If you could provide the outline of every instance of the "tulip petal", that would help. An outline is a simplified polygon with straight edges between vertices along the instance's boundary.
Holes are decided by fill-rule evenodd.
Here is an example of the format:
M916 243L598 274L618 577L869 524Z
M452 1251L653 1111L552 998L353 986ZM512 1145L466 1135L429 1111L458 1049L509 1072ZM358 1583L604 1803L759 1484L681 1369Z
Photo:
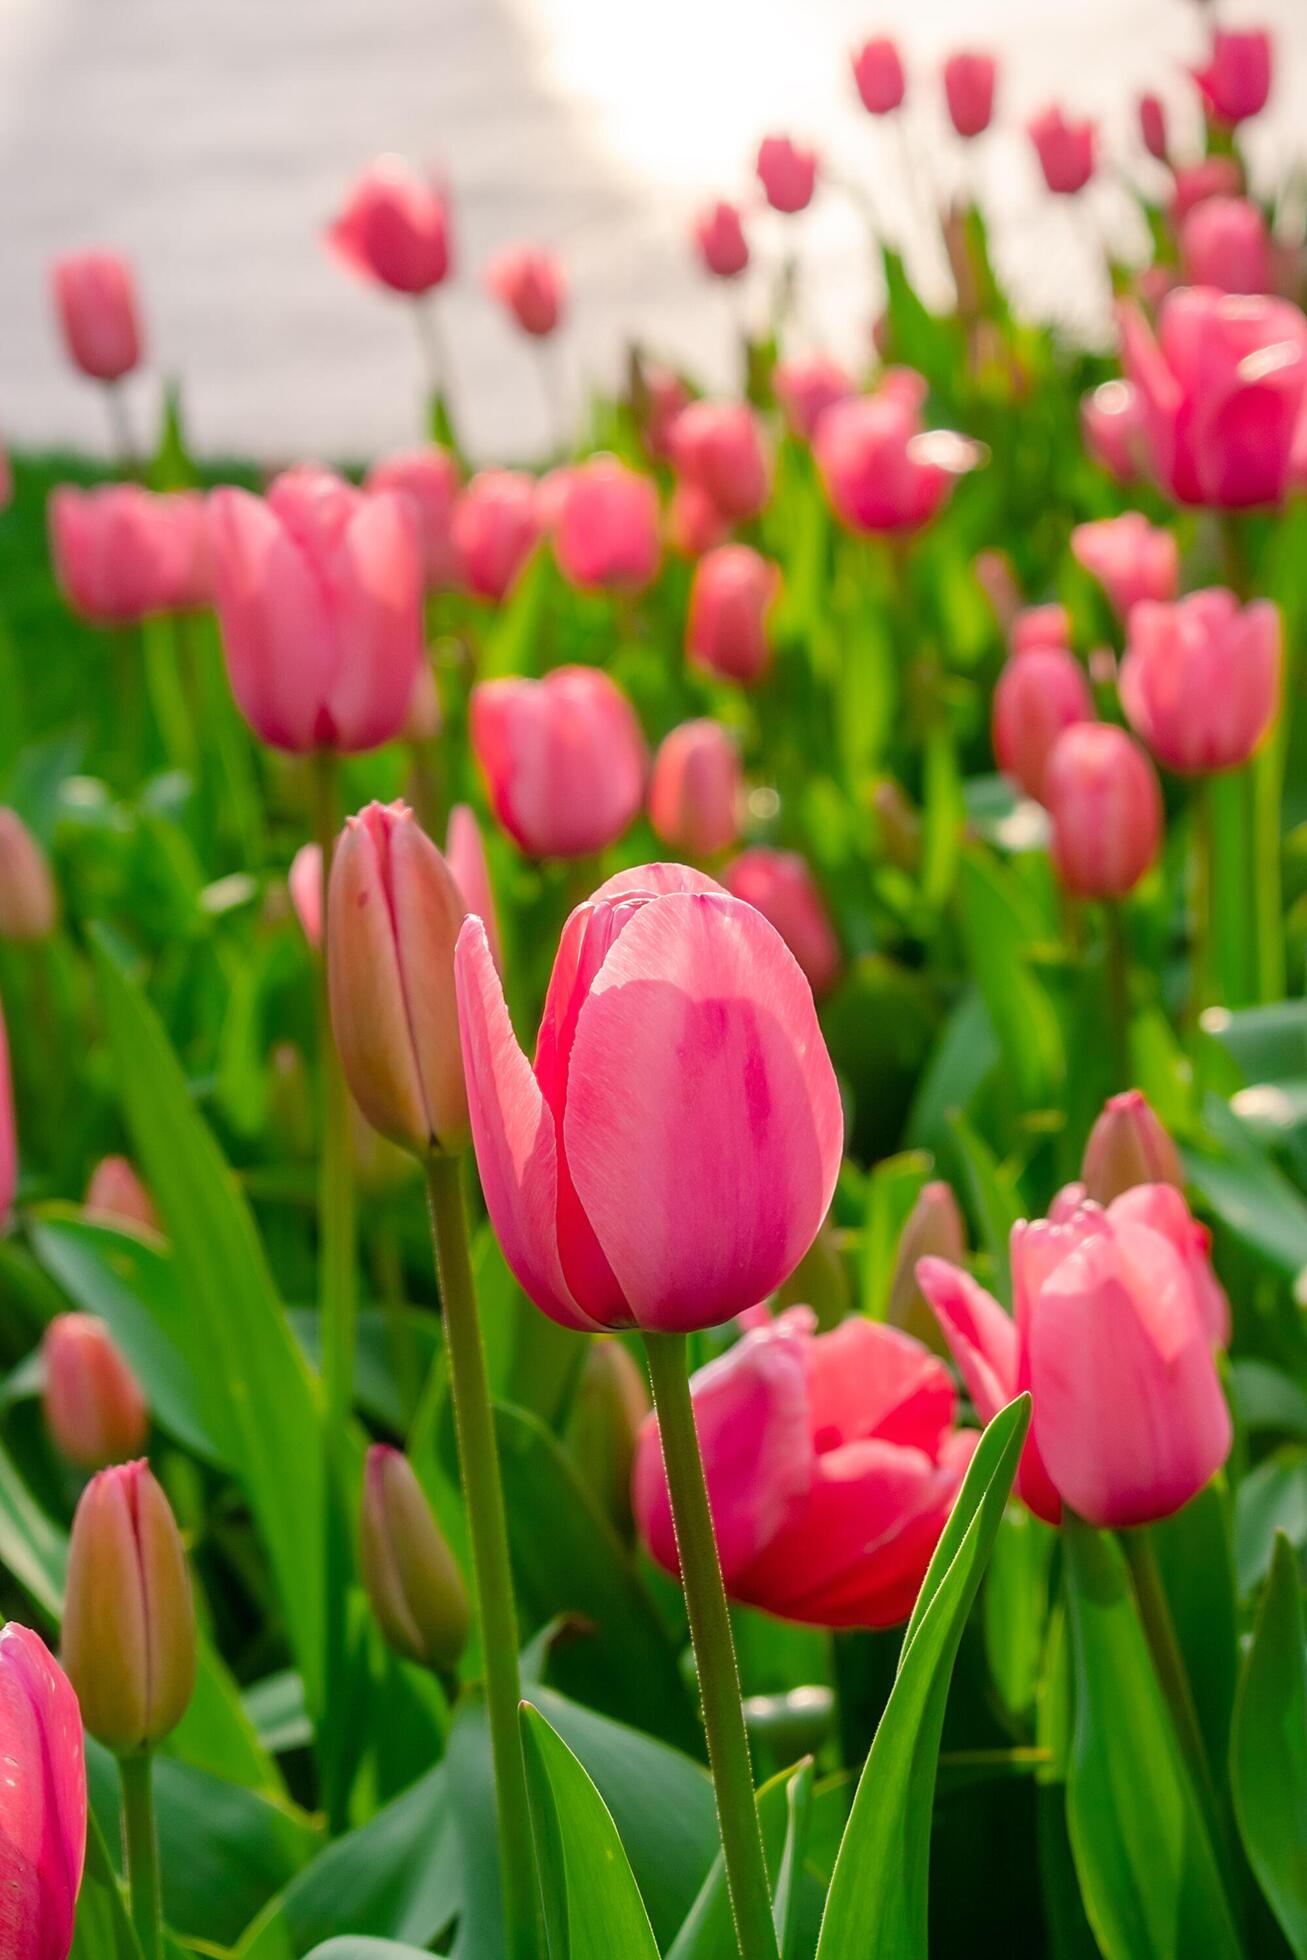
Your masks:
M987 1423L1017 1394L1018 1336L1015 1323L994 1298L962 1268L933 1256L917 1262L917 1283L936 1316L980 1418Z
M368 750L391 738L402 725L422 659L422 566L416 520L407 499L395 492L381 491L361 499L344 528L335 557L335 594L338 611L337 659L326 698L337 748L347 752Z
M12 1623L0 1631L0 1761L4 1801L0 1809L0 1951L30 1960L65 1960L73 1935L76 1899L84 1860L87 1801L81 1716L72 1688L36 1633Z
M899 1329L854 1315L807 1348L809 1404L815 1444L820 1453L870 1436L889 1443L912 1445L932 1458L955 1416L956 1398L951 1377L941 1360Z
M264 501L236 488L213 491L208 503L214 559L215 594L232 690L244 716L262 738L292 752L308 752L323 740L322 718L328 676L336 661L337 636L327 596L274 511Z

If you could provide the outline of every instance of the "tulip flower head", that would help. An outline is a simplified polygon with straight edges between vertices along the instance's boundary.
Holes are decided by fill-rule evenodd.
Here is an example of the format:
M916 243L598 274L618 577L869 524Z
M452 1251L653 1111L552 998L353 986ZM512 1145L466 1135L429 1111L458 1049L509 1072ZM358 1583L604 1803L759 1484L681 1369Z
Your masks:
M1175 599L1179 584L1179 549L1174 534L1152 524L1139 512L1128 512L1116 517L1078 525L1071 534L1071 549L1078 562L1100 582L1120 620L1127 620L1133 607L1142 600L1167 601Z
M874 395L854 397L834 405L823 416L814 441L814 451L828 498L842 522L855 532L900 534L914 531L929 521L950 497L957 477L975 467L983 458L979 446L949 431L924 431L921 426L920 399L913 376L882 385Z
M451 453L434 444L421 449L392 456L375 465L366 478L367 490L398 493L408 499L417 527L426 591L455 590L461 581L461 563L453 537L453 522L460 489L459 465Z
M859 97L868 113L879 116L890 114L902 105L905 96L906 84L902 60L896 44L887 37L876 37L865 42L852 56L852 70Z
M719 200L699 211L693 222L693 239L705 269L717 277L734 278L745 270L749 261L749 249L738 207L727 201Z
M508 594L535 547L543 528L534 480L526 474L507 470L486 470L474 477L459 499L453 518L452 537L469 589L480 597L499 602Z
M70 604L84 617L99 625L128 625L153 614L191 609L206 602L211 578L202 500L186 493L170 496L156 495L133 483L107 484L88 491L62 485L52 493L49 505L50 544L57 578Z
M960 51L949 57L944 64L943 81L949 116L958 135L968 140L977 137L987 129L992 119L997 70L994 58L988 54Z
M717 721L701 719L687 722L672 730L661 744L654 761L649 792L650 825L662 843L695 859L707 858L731 845L739 837L742 777L738 745L730 733Z
M1132 611L1120 677L1121 701L1131 726L1165 767L1181 774L1205 775L1245 765L1265 737L1279 712L1282 665L1280 613L1272 601L1259 600L1241 609L1232 592L1219 588L1195 593L1173 604L1143 602Z
M1046 801L1046 779L1051 753L1063 731L1077 723L1091 723L1095 718L1094 704L1085 670L1067 647L1036 645L1013 655L1004 667L994 693L992 708L992 740L998 768L1028 796L1039 802Z
M0 938L19 943L36 943L53 933L58 917L57 895L49 864L42 849L15 810L0 805Z
M1143 402L1133 383L1111 379L1082 397L1080 414L1082 435L1087 450L1094 460L1120 483L1128 484L1140 477L1147 469L1148 447Z
M660 559L660 517L657 488L652 479L630 468L615 458L599 455L570 471L552 538L558 566L570 583L584 590L642 591L656 575Z
M799 853L758 846L742 852L726 869L722 879L730 894L756 908L776 929L797 961L817 999L830 992L840 976L844 960L827 907L804 859Z
M1047 188L1056 195L1073 195L1083 189L1094 173L1097 142L1097 126L1090 120L1069 120L1058 106L1051 106L1030 121L1027 130L1038 157Z
M684 558L700 558L728 541L732 522L721 511L709 493L698 484L683 478L675 485L666 514L667 541L671 549Z
M1207 62L1194 76L1211 119L1228 127L1259 114L1269 100L1272 66L1271 36L1265 31L1249 30L1239 31L1215 29Z
M817 1334L812 1310L799 1306L746 1333L736 1345L693 1377L690 1390L727 1594L784 1619L825 1627L888 1627L908 1617L974 1447L974 1436L954 1429L955 1395L946 1366L917 1342L896 1329L854 1316L827 1334ZM651 1415L641 1434L633 1483L636 1518L653 1558L673 1575L679 1568L657 1421Z
M771 461L758 417L748 403L696 401L679 415L672 431L672 460L682 476L702 489L725 518L738 522L758 515L765 506L771 490Z
M930 1256L961 1265L966 1253L966 1231L960 1208L949 1184L937 1180L924 1184L900 1234L886 1312L887 1321L933 1349L947 1352L940 1328L921 1291L915 1272L920 1260Z
M593 668L561 667L539 680L507 678L483 683L473 690L470 718L471 745L484 776L495 818L525 853L540 859L590 856L615 842L629 828L643 801L648 756L638 721L626 697L607 675Z
M1010 652L1013 657L1035 649L1068 649L1071 637L1071 621L1066 609L1060 603L1053 602L1018 609L1009 627Z
M449 273L451 256L448 206L443 192L399 157L388 154L377 159L357 180L340 214L328 229L326 242L342 264L358 276L408 297L422 296L441 284Z
M87 1794L82 1722L76 1695L66 1676L35 1631L12 1622L0 1629L0 1764L4 1764L4 1801L0 1808L0 1949L17 1960L67 1960L74 1936L77 1900L83 1873L87 1823Z
M781 588L780 568L746 545L725 544L707 552L697 564L691 587L687 626L687 651L696 662L716 673L747 685L759 679L769 664L771 651L767 633L767 618Z
M1043 799L1051 819L1053 863L1064 888L1077 897L1117 900L1127 895L1151 867L1160 846L1163 818L1160 786L1146 752L1123 730L1110 723L1080 721L1064 730L1053 746L1043 774Z
M445 1674L456 1668L470 1632L470 1609L463 1577L408 1460L401 1452L384 1444L370 1447L365 1464L360 1534L360 1572L374 1615L389 1645L400 1657Z
M1140 97L1138 103L1138 117L1140 136L1146 151L1158 161L1164 163L1168 162L1168 138L1166 112L1161 99L1154 94L1148 93Z
M1266 294L1272 286L1271 244L1261 211L1248 198L1214 196L1201 201L1186 217L1180 239L1180 254L1185 279L1190 285L1210 287L1228 293Z
M760 914L686 866L653 865L620 874L570 915L559 944L532 1066L518 1047L480 922L467 922L456 955L461 1034L474 1141L487 1207L508 1263L534 1303L561 1324L589 1330L637 1325L648 1331L682 1332L722 1323L768 1295L795 1269L825 1217L840 1163L843 1123L838 1090L804 976L780 937Z
M1243 195L1246 187L1242 166L1236 157L1217 153L1175 169L1168 214L1173 231L1179 235L1190 212L1205 200L1214 197L1237 197Z
M52 282L57 313L69 357L88 377L107 382L119 381L139 364L142 354L142 337L133 272L127 260L117 253L95 250L68 254L53 263Z
M555 331L561 319L565 302L565 279L557 259L544 249L529 244L506 249L492 260L485 275L487 289L501 304L523 332L535 338L546 338Z
M119 1155L109 1155L99 1160L94 1168L83 1199L83 1208L87 1218L120 1229L143 1231L158 1235L163 1231L159 1216L149 1192L129 1159Z
M1134 1089L1109 1098L1090 1132L1082 1163L1082 1179L1085 1196L1104 1206L1139 1185L1167 1185L1181 1191L1185 1182L1177 1148L1140 1090Z
M827 355L814 355L777 362L772 378L773 386L791 432L801 440L811 442L821 419L829 408L855 394L855 384L845 369Z
M814 150L794 143L788 136L772 135L762 139L757 156L757 174L768 202L776 212L792 215L806 208L814 194L817 169L817 156Z
M322 848L315 841L300 846L292 861L286 878L293 908L307 943L315 950L320 949L322 934Z
M43 1410L49 1435L64 1458L80 1470L96 1470L138 1455L147 1440L149 1418L145 1398L132 1369L103 1322L88 1312L57 1314L44 1331L41 1350L44 1373Z
M483 920L496 969L503 973L503 961L497 911L483 837L475 814L469 805L457 804L450 809L445 846L445 860L457 886L467 912Z
M637 366L631 395L638 413L646 448L651 457L660 460L670 460L672 429L678 417L689 403L690 394L681 376L672 369L652 363Z

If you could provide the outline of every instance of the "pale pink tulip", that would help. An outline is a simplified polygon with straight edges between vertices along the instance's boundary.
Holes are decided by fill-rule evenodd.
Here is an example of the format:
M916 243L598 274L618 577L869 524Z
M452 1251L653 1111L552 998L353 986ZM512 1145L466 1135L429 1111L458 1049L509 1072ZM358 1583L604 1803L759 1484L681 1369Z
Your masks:
M667 537L670 548L681 557L700 558L726 542L730 534L731 522L721 511L708 492L692 480L683 479L675 485L666 514Z
M322 927L322 848L316 842L308 842L300 847L291 862L287 880L293 907L306 941L315 951L321 947Z
M919 377L896 370L874 395L853 397L828 408L815 435L814 450L828 497L838 516L851 530L867 533L907 533L925 524L948 500L958 476L975 467L982 457L978 446L950 431L921 429Z
M190 609L208 603L211 580L207 528L201 499L187 493L170 496L156 495L134 484L120 483L84 490L62 485L51 494L48 510L50 540L56 575L69 603L86 618L103 625L133 624L152 614Z
M88 1313L61 1313L47 1324L40 1351L44 1373L43 1408L46 1426L56 1447L69 1463L82 1470L91 1471L137 1456L145 1445L149 1423L147 1404L137 1378L103 1321Z
M127 260L117 253L93 250L66 255L53 263L52 283L59 320L69 358L89 377L103 381L117 381L140 364L142 338L133 273Z
M408 499L416 521L422 555L425 587L429 591L450 590L460 585L462 573L460 557L453 538L453 522L460 489L460 471L456 459L447 451L433 444L421 449L392 456L375 465L365 481L368 490L397 492Z
M706 858L730 846L739 836L742 795L742 775L738 745L730 733L717 721L701 719L684 723L667 734L655 757L649 789L649 813L651 825L660 842L693 858Z
M1082 397L1080 414L1083 439L1090 455L1120 483L1128 484L1140 477L1147 468L1148 446L1143 403L1138 390L1129 382L1111 379Z
M482 831L473 810L467 804L456 804L450 811L446 837L445 858L463 900L467 913L482 919L497 971L503 972L503 957L497 910Z
M698 401L683 410L672 430L672 457L678 472L701 488L725 517L736 522L758 515L765 506L771 487L771 461L758 417L748 403Z
M1133 1089L1110 1098L1094 1124L1086 1144L1081 1166L1084 1194L1104 1206L1137 1185L1169 1185L1182 1190L1184 1179L1177 1148L1141 1091Z
M839 979L843 964L840 946L826 906L805 860L796 852L757 846L740 853L723 872L723 882L732 895L756 908L780 934L802 970L817 999L827 994Z
M632 706L613 681L597 669L573 666L556 669L540 680L509 678L484 682L473 690L470 718L471 745L484 775L494 816L522 850L537 858L587 857L616 841L631 824L643 800L647 761L644 740Z
M1116 517L1078 525L1071 534L1071 550L1079 562L1103 587L1120 620L1127 620L1133 607L1142 600L1173 601L1179 587L1179 551L1176 537L1168 530L1152 525L1141 513L1131 511Z
M816 354L777 362L772 377L773 387L792 434L811 443L821 419L829 408L855 394L855 384L845 369L829 356Z
M1013 655L1006 663L994 692L992 707L992 742L999 769L1027 795L1041 802L1045 800L1045 782L1051 753L1061 734L1075 723L1095 720L1093 698L1083 666L1065 646L1037 644Z
M94 1167L83 1198L83 1209L87 1218L123 1230L143 1231L157 1235L162 1232L162 1225L151 1195L131 1162L125 1156L112 1154L100 1159Z
M559 567L569 582L583 589L641 591L656 576L660 558L660 516L657 488L652 479L633 470L614 457L595 456L571 470L553 533L554 551Z
M1160 847L1163 819L1160 786L1146 751L1123 730L1113 724L1081 721L1064 730L1054 745L1044 771L1043 798L1051 818L1053 864L1065 889L1078 897L1114 899L1126 896L1150 869Z
M1036 606L1019 608L1009 627L1010 652L1014 656L1039 648L1067 649L1071 639L1071 621L1066 608L1059 603L1051 602Z
M451 537L471 592L497 602L507 595L530 557L543 528L534 479L523 473L505 470L484 470L474 477L461 496L455 510Z

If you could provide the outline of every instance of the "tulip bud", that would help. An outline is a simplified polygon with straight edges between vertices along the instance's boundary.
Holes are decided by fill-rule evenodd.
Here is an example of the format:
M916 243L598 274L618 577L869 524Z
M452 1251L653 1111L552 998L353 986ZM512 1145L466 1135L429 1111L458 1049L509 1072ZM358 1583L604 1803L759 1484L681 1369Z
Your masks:
M747 684L757 681L770 663L771 651L767 633L767 617L780 589L780 569L749 546L729 543L707 553L697 565L691 587L687 628L687 649L694 659L722 676Z
M716 276L724 278L736 277L746 268L750 256L739 210L726 201L718 201L700 212L693 222L693 237L705 268Z
M57 897L48 862L32 834L14 810L0 806L0 938L18 942L35 942L50 936L57 922Z
M117 1229L143 1229L155 1234L162 1234L161 1221L151 1196L132 1164L122 1155L110 1155L100 1160L94 1168L83 1201L83 1207L87 1218L111 1225Z
M438 1672L452 1672L466 1644L471 1624L468 1597L462 1575L407 1458L392 1446L376 1445L368 1450L365 1468L360 1533L360 1572L375 1617L388 1644L402 1657Z
M288 874L288 886L293 907L304 936L310 947L316 950L320 947L322 932L322 849L317 843L309 842L301 846L292 860Z
M992 703L992 738L998 768L1034 800L1045 801L1049 759L1059 738L1069 726L1094 720L1094 703L1083 668L1066 646L1037 645L1010 657L999 678Z
M47 1428L59 1452L76 1467L90 1472L135 1456L144 1448L148 1430L148 1412L143 1393L129 1365L102 1321L89 1313L63 1313L51 1320L41 1343L44 1374L43 1408Z
M871 806L878 825L880 847L885 858L898 869L913 874L920 866L922 854L922 829L920 817L897 782L889 777L883 777L874 786L871 796Z
M817 999L830 991L839 979L843 964L842 953L824 900L803 857L797 853L758 846L742 852L723 872L723 883L731 895L752 905L768 920L788 946Z
M815 187L817 160L815 151L796 144L786 136L771 135L763 139L758 151L756 169L768 202L777 212L795 215L811 202Z
M996 77L996 63L992 56L980 53L960 52L948 58L944 65L943 76L946 99L950 118L957 133L965 139L972 139L984 132L992 119Z
M1090 1132L1082 1161L1082 1179L1087 1197L1105 1206L1126 1191L1141 1185L1165 1184L1183 1189L1184 1176L1177 1148L1140 1090L1132 1090L1110 1097Z
M482 833L474 812L467 804L457 804L450 809L445 848L445 858L468 913L482 918L495 967L503 975L503 957L497 910Z
M603 1512L625 1537L632 1529L631 1478L637 1438L651 1403L643 1375L630 1353L617 1339L601 1338L588 1343L570 1414L567 1439L569 1450L581 1470L583 1484Z
M1203 200L1186 216L1180 240L1181 263L1187 284L1210 286L1229 293L1259 294L1268 292L1272 285L1271 244L1262 212L1248 198L1216 196Z
M119 255L108 251L88 251L69 255L55 262L52 272L55 301L69 357L89 377L103 381L117 381L137 366L141 357L141 334L133 278L129 263Z
M1028 123L1027 130L1037 153L1047 187L1055 195L1072 195L1083 189L1094 173L1097 138L1096 126L1091 120L1075 121L1066 118L1060 108L1053 105Z
M505 250L492 261L486 272L487 289L506 309L525 333L538 338L549 336L559 324L565 301L565 283L561 267L552 255L537 247L523 245Z
M735 842L739 835L741 772L738 746L728 731L710 718L688 722L671 731L660 746L654 762L649 793L649 820L660 841L695 858L708 857Z
M1019 609L1010 627L1010 651L1014 657L1036 648L1068 648L1071 640L1071 622L1066 609L1057 602Z
M539 538L541 527L534 480L523 473L506 470L483 470L473 479L456 505L451 533L469 589L478 596L500 602L517 579Z
M1123 898L1143 877L1156 856L1161 840L1163 817L1161 793L1155 772L1145 750L1118 726L1084 721L1065 729L1053 747L1044 772L1043 797L1051 818L1053 863L1064 887L1075 896L1108 899Z
M963 1220L951 1187L943 1181L931 1181L922 1188L900 1234L886 1315L887 1321L941 1353L947 1353L947 1346L935 1315L927 1303L915 1276L918 1259L934 1256L960 1265L965 1256L966 1238Z
M906 85L902 61L896 44L887 37L878 37L867 41L852 56L853 75L860 99L868 113L879 116L888 114L900 107L904 99Z
M349 271L404 295L416 296L429 292L448 276L451 258L449 212L441 189L418 174L400 157L389 155L378 158L357 180L342 211L326 232L327 245Z
M196 1634L190 1580L180 1534L164 1493L143 1460L100 1471L87 1486L77 1507L71 1535L62 1634L62 1661L78 1697L87 1731L118 1756L153 1747L174 1730L189 1705L196 1676Z
M1165 163L1168 159L1168 146L1166 116L1164 105L1156 95L1150 93L1142 96L1138 103L1138 117L1141 138L1146 149L1156 160Z
M599 455L570 471L554 534L554 551L560 570L570 583L582 589L643 590L656 575L660 558L658 493L655 482L610 456Z
M671 433L673 460L678 471L707 494L725 518L736 522L757 516L766 505L771 486L771 464L758 416L746 402L695 401L678 416Z

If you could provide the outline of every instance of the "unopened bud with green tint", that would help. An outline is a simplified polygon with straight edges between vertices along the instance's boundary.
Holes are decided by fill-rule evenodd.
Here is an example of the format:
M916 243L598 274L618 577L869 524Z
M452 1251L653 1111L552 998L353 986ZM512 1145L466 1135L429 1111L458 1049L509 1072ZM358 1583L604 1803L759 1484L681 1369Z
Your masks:
M57 922L58 904L53 878L45 855L20 816L10 808L0 806L0 938L15 942L35 942L50 936Z
M574 1397L567 1438L569 1450L581 1473L581 1480L603 1514L625 1535L632 1531L631 1479L637 1435L652 1403L640 1366L619 1339L605 1338L589 1342Z
M89 1312L58 1314L46 1328L41 1350L44 1371L43 1408L47 1428L59 1452L75 1467L90 1471L136 1456L144 1446L148 1431L148 1409L138 1381L105 1324Z
M419 1154L459 1151L468 1142L469 1128L454 986L453 951L466 908L447 863L404 804L373 804L348 821L335 849L328 893L327 958L333 1031L349 1087L368 1121L385 1136Z
M887 1310L888 1321L941 1354L948 1351L937 1321L920 1290L916 1277L917 1261L924 1257L937 1257L959 1266L965 1257L966 1239L964 1222L954 1194L947 1182L931 1181L922 1188L901 1232Z
M1140 1090L1134 1089L1110 1098L1092 1128L1082 1160L1082 1177L1086 1196L1105 1206L1126 1191L1144 1184L1167 1184L1183 1189L1184 1174L1176 1146Z
M124 1757L154 1747L176 1727L190 1703L196 1673L196 1630L189 1574L181 1538L168 1501L144 1460L103 1470L89 1482L75 1513L70 1544L61 1649L62 1662L77 1694L87 1732L116 1754Z
M439 1673L453 1671L466 1644L470 1626L469 1600L462 1575L406 1456L388 1445L375 1445L369 1450L365 1466L360 1538L360 1569L374 1615L389 1645L401 1656Z
M871 805L878 829L880 848L888 862L904 872L913 873L919 869L922 856L922 826L920 816L899 784L891 777L881 777L872 790Z

